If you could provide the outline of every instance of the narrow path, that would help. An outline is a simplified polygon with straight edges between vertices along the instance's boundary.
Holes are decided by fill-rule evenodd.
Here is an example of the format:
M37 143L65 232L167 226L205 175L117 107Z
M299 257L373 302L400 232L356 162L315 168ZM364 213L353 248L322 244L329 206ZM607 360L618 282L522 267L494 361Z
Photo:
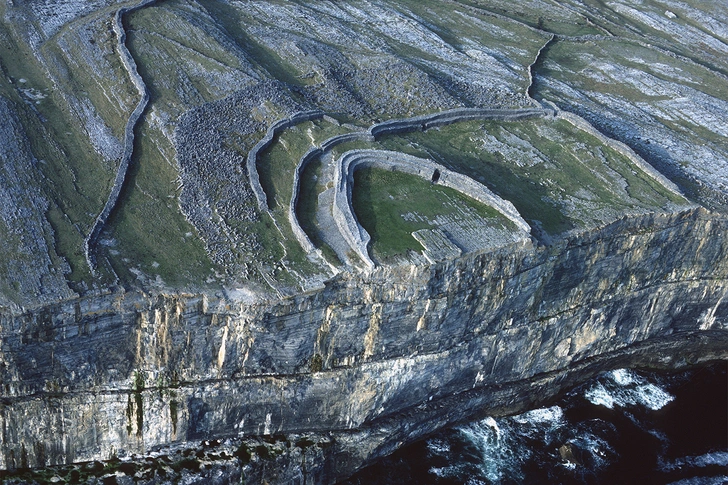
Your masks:
M136 6L120 8L114 16L113 29L117 37L117 47L122 62L131 80L137 89L141 97L137 105L131 114L126 124L124 136L124 148L111 191L103 209L96 219L89 233L84 242L84 253L91 272L95 274L96 266L96 247L101 233L111 214L116 207L132 161L134 141L134 132L149 101L149 93L145 84L138 71L136 63L126 45L126 32L123 24L124 16L128 13L134 12L157 2L159 0L141 0Z

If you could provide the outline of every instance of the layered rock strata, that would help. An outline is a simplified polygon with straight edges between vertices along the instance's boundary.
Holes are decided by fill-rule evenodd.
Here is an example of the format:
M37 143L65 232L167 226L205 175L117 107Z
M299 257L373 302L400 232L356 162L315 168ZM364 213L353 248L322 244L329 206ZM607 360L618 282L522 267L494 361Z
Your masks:
M248 305L203 296L118 294L75 301L19 316L1 317L3 399L0 412L3 434L0 467L37 466L128 456L206 439L229 439L302 433L328 440L327 450L306 466L307 483L330 483L349 474L361 464L437 429L483 412L512 412L551 396L574 378L624 361L669 367L728 356L728 220L699 209L671 215L648 215L625 219L548 247L534 247L528 242L488 253L469 253L458 259L430 265L376 269L365 275L340 274L319 291L276 301ZM248 477L260 476L278 483L295 483L302 471L266 476L266 462L253 460L243 470ZM546 386L535 394L530 385Z

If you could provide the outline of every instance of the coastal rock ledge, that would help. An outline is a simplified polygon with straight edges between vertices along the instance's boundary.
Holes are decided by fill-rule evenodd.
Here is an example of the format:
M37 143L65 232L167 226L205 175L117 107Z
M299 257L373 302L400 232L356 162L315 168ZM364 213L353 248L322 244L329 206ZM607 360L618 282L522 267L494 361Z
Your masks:
M218 471L245 478L247 483L335 483L365 464L442 427L481 416L513 413L543 403L594 374L617 367L679 368L728 357L728 218L699 208L673 214L630 217L545 247L528 242L430 265L383 267L362 274L341 273L317 291L278 300L241 303L220 295L116 293L80 299L0 317L0 430L0 468L7 469L167 455L207 444L239 458L237 472L223 467Z

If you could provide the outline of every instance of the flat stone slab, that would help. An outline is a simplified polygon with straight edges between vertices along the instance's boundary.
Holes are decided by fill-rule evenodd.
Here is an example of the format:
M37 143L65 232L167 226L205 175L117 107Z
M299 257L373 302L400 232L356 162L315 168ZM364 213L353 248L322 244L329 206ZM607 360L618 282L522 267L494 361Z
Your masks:
M441 229L423 229L412 232L412 236L423 246L424 250L423 255L430 263L457 258L462 254L461 249L454 244Z

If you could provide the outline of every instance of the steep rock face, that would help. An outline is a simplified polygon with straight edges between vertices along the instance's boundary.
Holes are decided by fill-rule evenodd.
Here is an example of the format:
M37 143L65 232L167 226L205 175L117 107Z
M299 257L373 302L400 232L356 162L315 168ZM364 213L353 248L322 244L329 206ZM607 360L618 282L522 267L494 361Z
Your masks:
M53 306L31 314L2 317L0 378L4 395L0 409L2 432L0 467L37 466L107 458L208 439L308 433L328 437L333 443L307 467L311 480L322 483L342 478L362 463L440 427L485 412L509 412L550 397L578 375L603 369L618 361L672 367L712 358L728 358L728 219L699 209L672 215L650 215L626 219L550 247L534 247L529 243L428 266L383 267L367 275L337 277L324 290L254 306L206 296L114 294ZM288 472L279 467L274 482L294 480L301 468ZM251 477L264 472L252 461L245 472Z

